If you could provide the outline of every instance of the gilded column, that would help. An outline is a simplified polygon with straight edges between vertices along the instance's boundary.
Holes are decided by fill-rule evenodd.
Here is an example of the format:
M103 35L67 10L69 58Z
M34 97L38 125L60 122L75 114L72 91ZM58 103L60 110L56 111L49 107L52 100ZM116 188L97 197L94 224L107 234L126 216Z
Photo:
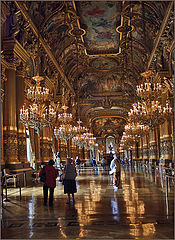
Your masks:
M139 160L141 163L143 159L143 145L142 138L139 138L138 146Z
M49 158L49 151L48 136L48 130L47 128L43 128L42 132L41 130L40 139L40 150L41 158L41 162L45 163L48 162Z
M4 156L3 141L3 103L4 95L4 91L1 87L1 167L5 165Z
M173 159L173 149L172 136L173 134L172 129L171 120L166 120L162 126L161 127L161 133L160 150L160 155L161 155L160 159L160 163L164 165L169 164Z
M25 129L23 125L20 120L20 110L24 103L24 87L25 83L24 82L25 72L22 65L21 65L17 67L16 76L16 81L17 103L16 108L17 106L17 130L18 148L18 158L21 163L27 163L27 155L26 142L26 138Z
M132 147L132 151L133 161L137 161L138 160L137 157L137 146L135 141ZM124 155L124 151L123 154ZM124 156L122 157L124 158Z
M3 139L3 112L4 108L3 110L4 100L4 85L7 80L5 73L5 71L6 67L3 64L4 61L2 61L3 59L1 61L1 167L5 166L4 155ZM2 58L4 57L2 56L1 56Z
M146 136L143 136L142 140L143 138L143 158L144 162L147 162L149 158L148 142L148 135L144 135Z
M7 81L5 85L5 96L4 107L5 111L4 118L4 158L7 165L8 168L10 166L8 165L20 164L18 157L18 149L17 128L17 122L16 115L17 117L16 106L16 70L14 65L12 65L12 68L6 70Z
M53 159L53 148L52 137L52 133L50 128L48 126L47 130L48 128L48 137L49 151L49 160L52 159Z
M154 127L151 131L150 129L150 134L149 149L149 162L151 163L155 163L157 159L157 150L156 135L155 129Z

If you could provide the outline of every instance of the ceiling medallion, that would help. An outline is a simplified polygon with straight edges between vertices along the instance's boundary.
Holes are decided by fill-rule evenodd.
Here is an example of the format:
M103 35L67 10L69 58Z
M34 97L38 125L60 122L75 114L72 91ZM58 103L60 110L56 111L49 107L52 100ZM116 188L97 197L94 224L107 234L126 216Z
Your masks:
M74 26L74 27L71 28L68 32L69 35L75 37L80 37L86 34L86 31L84 29L80 28Z

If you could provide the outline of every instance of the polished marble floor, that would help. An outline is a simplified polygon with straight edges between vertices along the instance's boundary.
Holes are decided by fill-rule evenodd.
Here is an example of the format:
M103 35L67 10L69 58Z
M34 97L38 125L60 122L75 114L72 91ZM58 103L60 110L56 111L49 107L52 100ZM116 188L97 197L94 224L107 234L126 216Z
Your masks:
M63 192L63 186L58 180L54 195L54 207L43 206L42 187L40 183L33 187L22 188L22 200L19 199L19 189L8 189L8 201L5 201L1 213L2 217L1 236L2 239L174 239L174 184L170 179L168 187L165 183L165 177L158 171L156 172L140 166L123 166L121 173L121 185L116 192L113 187L107 170L104 174L100 166L97 172L93 172L92 168L83 168L77 178L77 192L75 196L75 204L66 205L66 196Z

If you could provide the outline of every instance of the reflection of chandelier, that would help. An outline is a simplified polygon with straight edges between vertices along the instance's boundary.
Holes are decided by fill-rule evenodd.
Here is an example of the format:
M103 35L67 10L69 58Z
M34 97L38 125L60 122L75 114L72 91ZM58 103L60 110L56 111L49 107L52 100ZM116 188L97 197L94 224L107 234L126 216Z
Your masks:
M35 86L34 87L30 87L27 92L27 98L33 102L33 103L28 106L28 107L24 105L23 106L20 110L20 119L24 126L33 128L36 130L38 134L40 130L47 126L51 126L53 123L56 117L56 113L54 109L51 105L46 105L45 102L49 100L49 89L40 87L40 82L43 78L38 75L32 78L37 81Z

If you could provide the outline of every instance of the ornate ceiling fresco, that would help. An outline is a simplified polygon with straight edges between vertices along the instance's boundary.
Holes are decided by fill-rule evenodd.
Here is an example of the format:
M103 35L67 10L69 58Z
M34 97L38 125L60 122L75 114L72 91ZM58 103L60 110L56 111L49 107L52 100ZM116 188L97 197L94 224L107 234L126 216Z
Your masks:
M119 26L121 22L121 15L120 17L121 9L121 2L113 1L100 2L90 1L83 1L81 2L76 2L78 13L80 17L80 24L82 28L87 32L83 37L85 44L87 54L91 55L95 55L104 54L108 51L112 53L119 53L119 46L120 34L116 30L116 24Z
M95 134L99 136L109 133L111 129L120 135L121 130L129 109L136 97L135 92L136 86L141 80L140 74L147 69L149 62L151 66L162 64L163 46L150 62L150 57L155 46L156 41L166 14L170 1L74 1L31 1L19 2L13 1L13 10L16 14L18 31L16 33L16 38L29 53L33 59L33 63L36 62L34 46L36 43L37 30L40 34L41 62L41 72L47 75L54 83L54 91L61 97L61 86L66 86L67 97L73 96L78 103L79 109L73 109L79 115L86 126L91 125ZM174 36L173 29L169 25L167 36ZM12 10L9 1L3 2L7 8ZM28 69L34 71L33 66Z

